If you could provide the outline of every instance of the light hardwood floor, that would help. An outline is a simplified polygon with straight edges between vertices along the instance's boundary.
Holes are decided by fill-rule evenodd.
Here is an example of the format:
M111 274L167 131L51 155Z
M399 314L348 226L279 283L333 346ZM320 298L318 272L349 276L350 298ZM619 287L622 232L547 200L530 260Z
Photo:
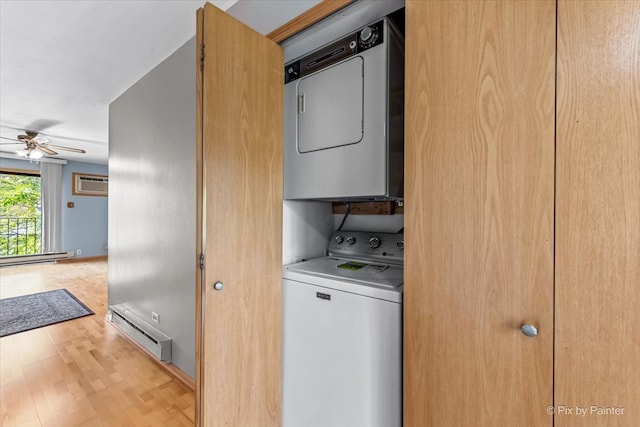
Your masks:
M4 427L17 426L155 426L194 426L194 393L166 373L144 354L116 332L114 328L104 322L107 306L107 261L5 267L0 269L0 298L9 297L55 289L66 288L94 311L94 315L0 338L0 425Z

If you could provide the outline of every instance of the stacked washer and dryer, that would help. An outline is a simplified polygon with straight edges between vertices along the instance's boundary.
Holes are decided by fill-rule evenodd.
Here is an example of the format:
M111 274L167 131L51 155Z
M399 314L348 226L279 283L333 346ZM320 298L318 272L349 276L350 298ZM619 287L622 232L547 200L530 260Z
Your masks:
M283 272L283 380L282 427L402 427L402 350L403 234L356 231L335 231L329 240L327 255L286 266ZM354 201L363 200L401 200L403 171L404 39L392 20L384 17L358 28L286 64L285 69L285 176L284 197L289 200Z

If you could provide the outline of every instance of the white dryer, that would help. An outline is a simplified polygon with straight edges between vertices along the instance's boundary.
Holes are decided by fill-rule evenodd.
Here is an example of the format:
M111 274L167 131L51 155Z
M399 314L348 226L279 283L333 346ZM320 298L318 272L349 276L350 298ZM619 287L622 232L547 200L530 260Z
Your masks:
M402 356L403 234L351 232L337 232L332 236L328 256L286 266L283 273L284 300L283 333L283 427L402 427Z
M286 64L285 68L284 153L284 199L365 200L403 199L404 99L404 37L390 18L382 18Z

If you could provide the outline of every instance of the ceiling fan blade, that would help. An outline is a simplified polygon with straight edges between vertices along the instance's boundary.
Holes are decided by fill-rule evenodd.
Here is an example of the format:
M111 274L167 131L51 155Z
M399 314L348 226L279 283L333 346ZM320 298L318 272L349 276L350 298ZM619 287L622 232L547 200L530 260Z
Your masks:
M15 138L0 137L5 140L13 142L0 142L1 145L26 144L27 149L36 147L45 154L52 155L59 154L51 148L54 148L60 150L72 152L74 153L85 154L87 150L70 147L57 145L53 144L50 144L48 139L38 135L38 133L33 131L26 131L24 135L18 135L17 139Z
M0 135L0 138L5 140L12 141L14 142L8 142L0 143L1 144L19 144L23 144L24 142L14 138L1 137Z
M47 147L52 147L61 150L84 154L86 151L82 149L79 149L70 147L60 146L52 144L46 144ZM43 145L38 144L41 146Z
M36 147L41 151L46 154L49 155L57 155L58 153L43 145L39 143L35 142Z
M50 141L49 140L39 135L34 137L30 140L41 144L46 144Z

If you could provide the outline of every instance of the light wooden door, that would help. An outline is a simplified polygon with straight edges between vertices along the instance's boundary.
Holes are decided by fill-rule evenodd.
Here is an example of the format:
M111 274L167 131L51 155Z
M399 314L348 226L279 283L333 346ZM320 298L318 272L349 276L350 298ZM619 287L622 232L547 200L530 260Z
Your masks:
M282 242L282 231L283 51L278 45L207 3L198 18L198 45L204 44L204 66L198 74L198 113L199 141L202 151L199 167L201 175L201 242L205 258L204 270L199 282L197 388L201 426L280 426ZM214 290L214 282L222 282L222 290Z
M571 415L564 409L556 415L556 426L640 426L640 216L640 1L576 1L559 0L558 5L558 60L556 272L556 358L555 401L557 408L574 409ZM585 408L585 416L576 416L576 407Z
M405 255L404 336L405 427L489 426L551 426L553 421L545 408L552 404L553 318L554 115L555 1L406 1ZM523 323L535 324L539 335L528 339L519 329Z

